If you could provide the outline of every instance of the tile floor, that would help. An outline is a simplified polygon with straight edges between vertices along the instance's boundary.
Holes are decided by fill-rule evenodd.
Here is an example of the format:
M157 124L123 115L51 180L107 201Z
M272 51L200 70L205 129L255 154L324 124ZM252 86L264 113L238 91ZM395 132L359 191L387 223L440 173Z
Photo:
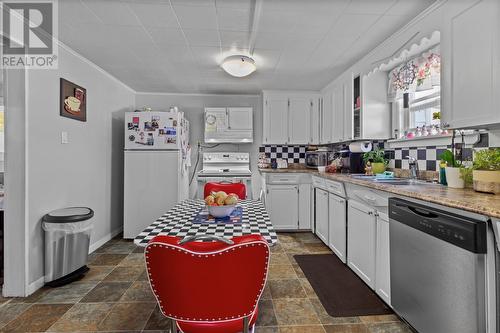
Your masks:
M169 332L169 321L161 316L148 284L143 259L142 249L135 246L131 241L115 238L90 255L89 262L90 272L81 280L56 289L44 288L29 297L12 299L0 298L0 332L105 332ZM312 288L293 258L294 254L330 253L329 249L311 233L281 233L279 237L279 243L273 247L267 285L261 300L256 332L261 333L379 333L383 332L398 333L412 332L394 315L334 318L327 314Z

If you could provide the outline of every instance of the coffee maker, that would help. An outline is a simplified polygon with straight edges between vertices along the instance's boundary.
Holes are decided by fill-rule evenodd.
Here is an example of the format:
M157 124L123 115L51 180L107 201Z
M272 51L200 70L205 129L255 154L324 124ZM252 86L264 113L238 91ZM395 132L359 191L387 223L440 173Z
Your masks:
M351 152L348 148L339 151L342 162L342 166L341 173L357 174L361 174L365 172L364 168L363 155L365 153L359 153Z

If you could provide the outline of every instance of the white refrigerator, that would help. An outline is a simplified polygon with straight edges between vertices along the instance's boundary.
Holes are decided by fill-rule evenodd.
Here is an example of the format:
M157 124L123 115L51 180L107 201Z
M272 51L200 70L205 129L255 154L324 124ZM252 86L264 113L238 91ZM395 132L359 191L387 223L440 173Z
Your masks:
M126 112L125 117L124 175L124 238L134 238L149 225L180 201L188 198L189 192L189 169L190 165L189 150L189 123L184 117L183 113L178 111L166 112L145 112Z

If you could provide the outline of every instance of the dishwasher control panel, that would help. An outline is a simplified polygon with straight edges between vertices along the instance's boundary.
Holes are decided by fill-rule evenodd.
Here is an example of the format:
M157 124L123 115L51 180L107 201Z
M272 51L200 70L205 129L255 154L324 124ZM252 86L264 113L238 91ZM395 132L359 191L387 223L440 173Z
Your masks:
M467 218L460 215L398 198L389 198L389 216L392 223L401 223L459 247L475 253L486 253L486 229L487 225L484 221Z

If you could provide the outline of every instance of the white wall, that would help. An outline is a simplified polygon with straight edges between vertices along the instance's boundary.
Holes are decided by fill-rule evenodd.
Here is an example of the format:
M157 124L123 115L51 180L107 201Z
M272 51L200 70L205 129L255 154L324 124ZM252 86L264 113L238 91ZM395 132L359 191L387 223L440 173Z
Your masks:
M36 284L31 289L38 287L44 274L43 260L44 244L41 222L42 216L52 210L70 206L87 206L95 210L94 229L91 242L97 246L122 228L123 176L123 113L134 108L134 92L129 88L77 54L60 46L59 53L59 70L29 70L26 79L26 129L27 151L26 155L27 173L26 181L29 245L29 284ZM87 89L87 123L61 117L59 113L59 82L60 76ZM61 130L69 133L69 144L61 144Z
M252 179L252 183L254 198L257 198L260 188L260 177L257 166L259 146L262 144L262 99L260 95L213 95L191 94L168 94L138 93L136 96L136 108L150 107L154 110L167 110L171 106L178 106L180 110L184 111L186 117L190 122L190 141L193 148L192 158L193 168L196 157L196 146L198 141L203 143L204 131L204 107L214 107L247 106L253 107L254 113L253 121L254 135L254 142L251 144L224 144L212 149L205 149L209 151L249 152L251 160ZM191 188L191 193L194 194L196 189L196 177ZM199 167L200 170L201 161Z

